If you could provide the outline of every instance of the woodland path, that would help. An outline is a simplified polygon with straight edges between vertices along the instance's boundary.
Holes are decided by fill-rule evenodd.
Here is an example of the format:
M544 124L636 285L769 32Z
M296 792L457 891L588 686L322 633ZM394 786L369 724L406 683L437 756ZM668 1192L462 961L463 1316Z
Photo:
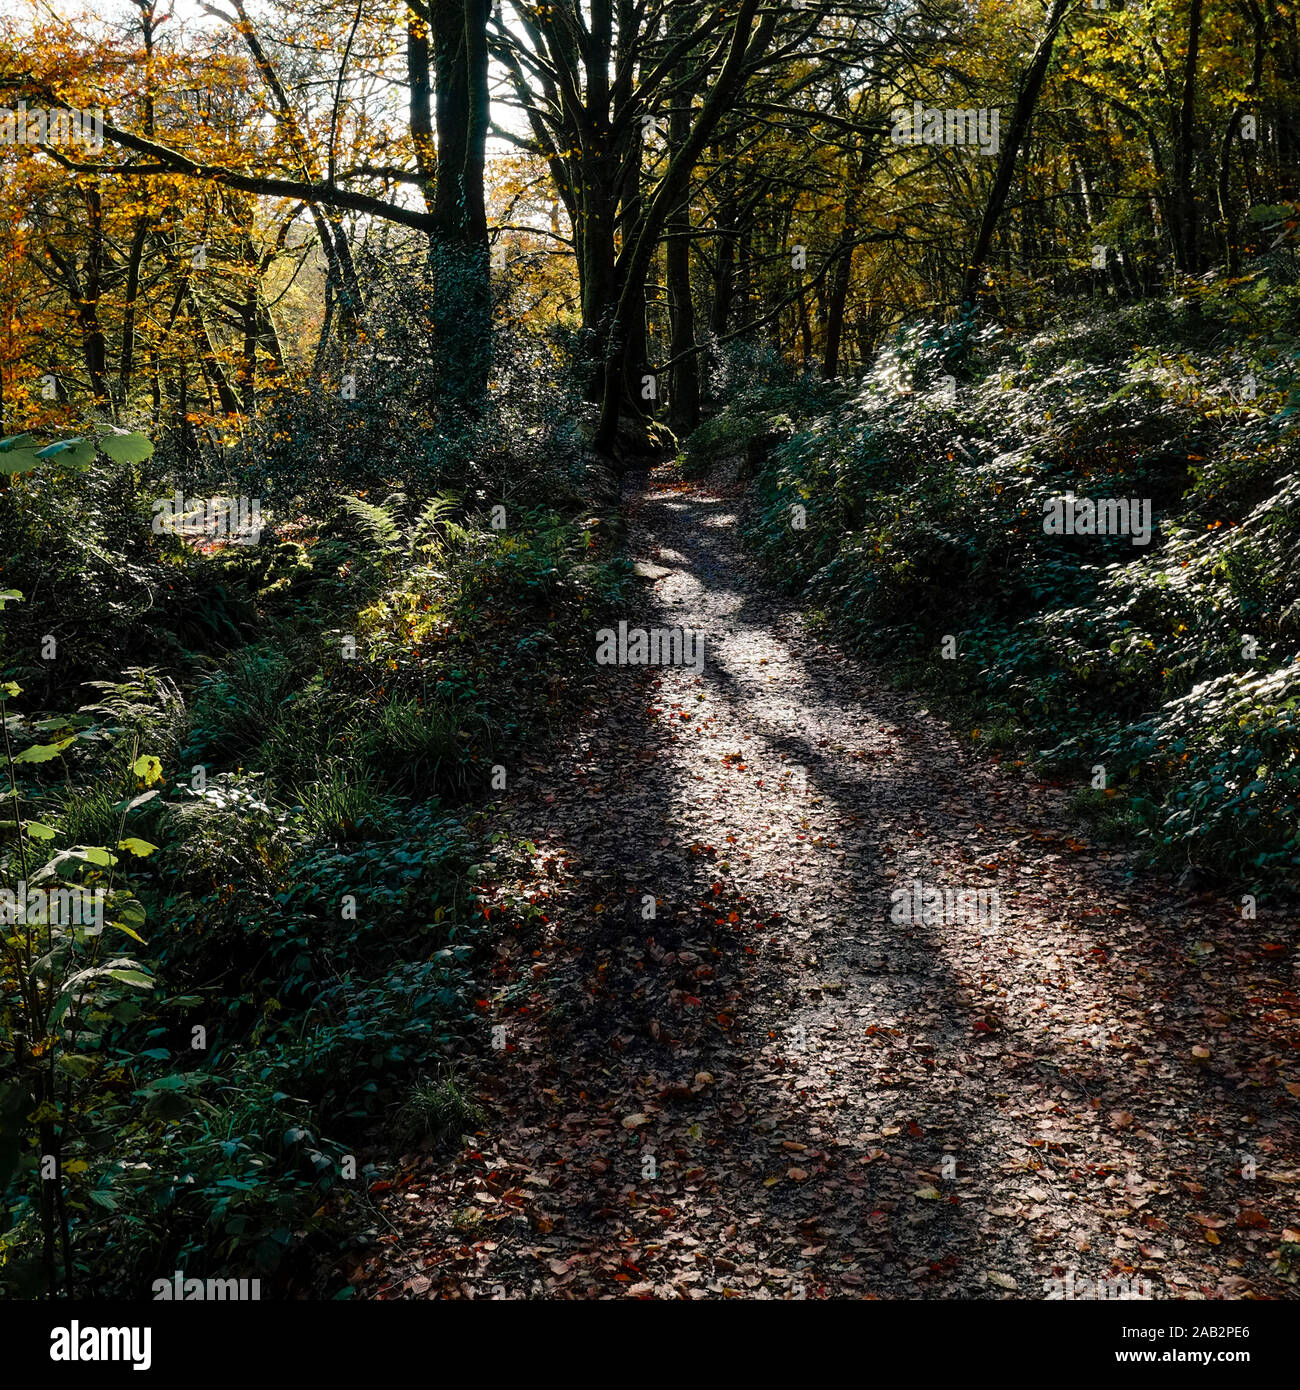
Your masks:
M576 745L527 773L511 802L517 831L537 844L536 878L518 886L547 916L501 941L485 1016L507 1027L505 1051L491 1052L467 1080L490 1114L482 1135L455 1158L404 1154L381 1204L385 1234L353 1274L361 1297L1044 1298L1051 1277L1143 1279L1155 1297L1296 1297L1276 1262L1285 1229L1300 1226L1293 921L1241 921L1235 897L1178 893L1164 877L1133 875L1127 856L1085 843L1059 789L974 750L876 671L816 637L743 559L736 524L738 493L642 477L628 508L629 549L651 576L629 625L681 625L707 633L705 670L600 668ZM997 888L997 920L931 924L891 921L891 890L915 881L945 889ZM657 898L655 920L642 920L643 894Z

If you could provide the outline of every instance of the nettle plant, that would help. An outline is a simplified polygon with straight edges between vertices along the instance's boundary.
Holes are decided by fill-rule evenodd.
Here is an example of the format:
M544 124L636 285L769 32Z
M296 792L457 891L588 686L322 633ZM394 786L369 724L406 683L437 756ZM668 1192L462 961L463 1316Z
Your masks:
M132 941L142 946L145 911L122 872L129 858L153 854L155 845L124 833L127 814L159 795L161 760L133 746L120 776L116 834L112 843L54 848L61 831L30 813L40 802L23 778L42 773L80 743L112 741L112 731L83 714L30 721L9 709L22 690L12 681L0 683L4 765L7 777L0 814L0 1285L30 1296L43 1284L51 1291L72 1292L74 1269L72 1230L81 1214L114 1203L110 1188L70 1185L89 1171L109 1116L102 1111L104 1094L123 1087L127 1072L112 1045L114 1036L140 1016L142 993L153 989L153 976L130 952ZM22 596L9 589L0 594L0 608ZM33 739L15 752L16 741Z

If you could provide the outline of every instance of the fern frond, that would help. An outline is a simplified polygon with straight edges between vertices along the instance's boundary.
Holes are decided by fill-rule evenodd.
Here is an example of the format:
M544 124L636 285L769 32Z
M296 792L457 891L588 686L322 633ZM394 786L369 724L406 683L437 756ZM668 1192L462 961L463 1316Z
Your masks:
M378 505L354 496L343 495L341 499L349 516L356 524L367 541L377 550L390 550L399 546L402 538L398 522L394 513L396 505L405 500L399 492Z
M411 531L410 542L412 552L435 548L451 540L463 542L467 533L452 519L452 515L459 505L460 499L456 494L444 493L436 496L427 503Z

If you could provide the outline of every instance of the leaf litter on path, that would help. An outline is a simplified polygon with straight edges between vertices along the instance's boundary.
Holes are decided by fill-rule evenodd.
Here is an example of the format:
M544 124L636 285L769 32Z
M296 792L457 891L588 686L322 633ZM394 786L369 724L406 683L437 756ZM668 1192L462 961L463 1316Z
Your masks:
M535 846L546 915L498 943L486 1026L505 1023L512 1046L477 1057L471 1081L491 1120L458 1156L404 1155L381 1201L387 1231L351 1272L359 1293L376 1298L1039 1298L1062 1276L1142 1280L1156 1298L1295 1297L1299 1090L1294 923L1239 920L1232 896L1179 894L1166 878L1135 875L1125 853L1092 851L1064 809L1065 792L983 758L879 674L814 636L743 560L735 525L737 497L649 481L629 510L630 544L649 580L629 626L683 625L706 633L705 669L601 667L599 692L569 753L525 770L508 814ZM917 883L952 892L997 889L999 910L984 920L894 920Z

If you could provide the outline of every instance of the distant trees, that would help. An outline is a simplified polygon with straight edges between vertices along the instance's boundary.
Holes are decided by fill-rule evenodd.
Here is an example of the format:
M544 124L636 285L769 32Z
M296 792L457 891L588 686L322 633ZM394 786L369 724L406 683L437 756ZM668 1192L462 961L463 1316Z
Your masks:
M695 425L723 344L743 337L826 376L857 368L903 319L956 313L974 298L1007 317L1030 319L1061 293L1138 297L1223 267L1233 273L1300 194L1300 42L1286 14L1261 0L1140 0L1112 9L1033 0L808 1L800 6L670 0L402 0L366 3L205 0L203 22L182 25L152 0L131 0L124 20L70 23L36 10L0 33L0 81L12 104L105 111L105 147L0 144L0 292L5 298L0 402L10 422L47 411L125 411L138 419L247 418L281 380L334 378L369 335L364 246L420 247L435 410L473 416L491 385L492 244L534 236L573 278L572 311L601 448L663 409L679 432ZM490 203L520 207L509 143L549 181L555 217L490 226ZM956 111L998 116L997 150L972 148L943 117ZM896 112L938 113L900 140Z
M597 444L610 447L623 409L638 409L638 382L647 361L645 333L645 280L670 220L679 237L690 233L681 220L683 201L696 165L711 136L750 79L771 58L780 12L755 0L742 0L730 9L693 0L654 0L647 5L594 0L588 11L574 0L552 5L512 4L513 25L498 20L493 47L510 76L513 92L528 121L532 147L546 159L573 229L583 328L594 360L590 394L601 406ZM799 32L814 29L816 17L795 14Z

